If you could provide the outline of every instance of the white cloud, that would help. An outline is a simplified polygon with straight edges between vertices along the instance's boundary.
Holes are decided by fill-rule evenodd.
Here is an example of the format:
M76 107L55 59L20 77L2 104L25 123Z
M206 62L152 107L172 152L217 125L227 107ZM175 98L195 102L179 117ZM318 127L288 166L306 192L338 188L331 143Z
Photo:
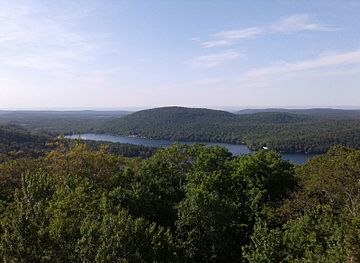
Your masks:
M220 32L214 35L214 40L210 40L208 41L202 42L202 45L207 48L230 45L242 39L250 39L255 37L261 34L262 32L263 31L259 28L253 27L252 28L240 29L242 30L224 31Z
M257 81L270 78L277 77L287 74L295 73L305 71L323 69L360 64L360 49L354 51L341 53L318 57L318 58L292 63L282 63L267 67L259 68L250 70L246 72L240 76L240 80L245 82L250 81Z
M0 5L0 43L20 45L40 46L63 47L67 47L84 43L86 39L83 34L73 29L72 28L78 17L74 14L73 18L64 16L58 17L52 14L50 10L43 6L36 8L26 2L22 3L13 1L3 1Z
M297 14L284 18L270 26L269 29L271 31L289 33L287 32L308 31L332 31L337 30L333 27L332 27L313 22L311 20L310 16L307 14Z
M210 37L209 40L203 41L196 37L198 43L199 41L203 47L207 48L211 48L223 46L227 46L235 44L242 40L247 39L252 39L258 37L262 35L271 34L276 34L296 32L307 31L332 31L337 30L336 28L324 25L319 23L313 22L308 14L295 14L284 18L270 25L259 27L252 27L236 30L222 31L215 34Z
M200 56L199 56L190 61L186 62L186 64L192 68L212 68L221 65L225 63L236 59L242 56L242 54L238 52L234 51L223 51L225 52L209 54Z
M77 29L76 28L81 22L88 7L80 5L75 8L67 8L63 5L57 7L61 14L56 16L56 10L51 6L35 1L5 1L0 2L0 65L37 70L47 70L47 72L56 74L74 69L73 64L87 61L92 58L92 53L101 46L100 42L90 37L84 32ZM66 16L63 15L66 10Z

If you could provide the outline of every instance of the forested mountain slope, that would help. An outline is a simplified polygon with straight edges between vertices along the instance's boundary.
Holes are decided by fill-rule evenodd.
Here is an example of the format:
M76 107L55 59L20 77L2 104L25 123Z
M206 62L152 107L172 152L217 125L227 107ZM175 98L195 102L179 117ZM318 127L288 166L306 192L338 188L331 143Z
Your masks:
M30 157L36 157L45 153L45 151L50 148L45 144L52 138L48 134L42 133L32 133L25 129L21 127L13 125L0 125L0 162L5 158L11 158Z
M275 108L268 108L264 109L244 109L236 112L236 114L242 115L243 114L250 114L268 112L280 112L297 114L315 116L331 118L355 118L359 119L360 117L360 110L345 110L341 109L323 108L301 109L295 109Z
M237 140L242 136L237 136L242 132L246 132L252 127L259 125L275 124L300 123L313 119L310 117L287 113L282 113L272 112L238 116L234 114L224 111L194 108L172 107L164 107L140 111L112 121L107 124L104 128L105 130L120 134L145 136L146 137L171 139L178 140L209 140L213 137L225 141L232 139L220 135L233 134L237 137L233 140Z
M263 112L238 115L223 111L176 107L166 107L140 111L112 121L101 126L95 131L112 134L127 135L158 139L220 142L235 143L239 144L244 143L253 149L259 149L266 146L279 151L288 152L305 152L320 153L335 145L349 146L360 149L360 117L353 112L349 114L336 115L333 111L326 111L321 114L299 114L284 112Z

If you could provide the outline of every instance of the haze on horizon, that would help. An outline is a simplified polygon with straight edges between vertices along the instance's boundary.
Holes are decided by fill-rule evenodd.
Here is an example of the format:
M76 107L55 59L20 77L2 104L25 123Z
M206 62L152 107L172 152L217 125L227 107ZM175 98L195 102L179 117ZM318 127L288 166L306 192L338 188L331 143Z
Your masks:
M89 0L85 1L0 0L0 108L50 108L102 109L163 106L168 105L226 107L277 107L289 105L293 107L338 107L347 108L360 106L360 1L320 0L312 1L151 1Z

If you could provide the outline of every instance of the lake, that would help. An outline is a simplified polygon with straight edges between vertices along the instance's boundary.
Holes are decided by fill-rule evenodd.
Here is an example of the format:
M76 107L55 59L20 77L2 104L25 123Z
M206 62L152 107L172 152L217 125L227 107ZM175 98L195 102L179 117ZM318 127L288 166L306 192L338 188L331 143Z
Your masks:
M160 140L141 138L134 137L120 136L100 134L94 134L88 133L86 134L82 134L68 135L64 138L100 141L118 143L122 143L138 145L153 147L168 147L175 143L183 144L187 144L189 145L197 142L191 142L181 141L177 142L166 140ZM232 154L236 155L245 154L249 154L253 152L245 145L241 145L222 143L200 142L199 143L209 146L221 146L227 148ZM288 154L282 154L283 159L290 161L296 164L302 164L306 162L310 158L314 156L313 154L290 153Z

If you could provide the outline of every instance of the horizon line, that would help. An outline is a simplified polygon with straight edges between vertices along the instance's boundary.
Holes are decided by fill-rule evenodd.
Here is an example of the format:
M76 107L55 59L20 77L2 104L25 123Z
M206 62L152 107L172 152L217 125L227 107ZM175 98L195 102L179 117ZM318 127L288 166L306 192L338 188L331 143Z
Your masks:
M161 105L159 106L140 106L118 107L26 107L28 108L14 107L0 108L0 111L133 111L151 109L155 108L172 107L198 108L216 109L219 110L223 109L232 110L259 109L315 109L328 109L351 110L360 110L360 106L329 105L297 105L273 106L267 105L257 106L209 106L205 106L201 105L197 106L189 105Z

